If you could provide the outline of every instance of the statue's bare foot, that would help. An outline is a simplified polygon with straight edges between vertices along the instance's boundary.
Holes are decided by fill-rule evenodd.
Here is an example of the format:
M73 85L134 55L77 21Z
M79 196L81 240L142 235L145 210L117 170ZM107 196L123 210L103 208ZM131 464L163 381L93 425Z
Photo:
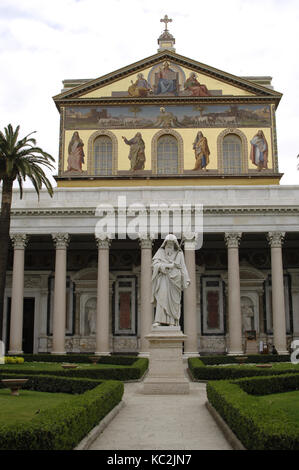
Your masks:
M152 326L154 327L162 325L158 322L154 322Z

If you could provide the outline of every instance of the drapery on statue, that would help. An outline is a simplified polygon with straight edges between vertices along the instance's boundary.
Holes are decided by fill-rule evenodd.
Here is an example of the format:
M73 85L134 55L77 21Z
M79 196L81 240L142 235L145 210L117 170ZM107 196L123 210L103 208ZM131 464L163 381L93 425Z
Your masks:
M127 139L126 137L122 137L125 143L130 146L130 152L128 157L131 163L131 170L135 171L138 170L142 170L144 169L145 157L145 144L142 138L142 136L140 132L138 132L132 139L128 140Z
M179 322L181 311L181 296L182 290L187 288L190 284L190 280L185 263L184 256L175 235L169 234L166 237L161 247L154 256L152 262L153 269L152 282L152 302L156 307L155 317L153 326L179 326Z
M208 168L206 168L209 163L209 159L210 151L208 145L207 138L203 136L203 132L199 131L196 136L195 140L193 144L193 148L195 152L195 160L196 158L195 166L192 170L205 170Z
M84 153L83 148L84 144L77 131L75 131L68 146L68 166L67 171L78 171L82 172L82 165L84 162Z

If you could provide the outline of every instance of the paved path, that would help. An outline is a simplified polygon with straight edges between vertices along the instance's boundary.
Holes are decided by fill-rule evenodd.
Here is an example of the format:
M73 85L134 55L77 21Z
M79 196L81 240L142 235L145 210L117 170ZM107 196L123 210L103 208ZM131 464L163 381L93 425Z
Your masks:
M205 407L206 397L206 384L190 382L190 395L145 395L141 393L142 383L125 383L125 391L123 399L125 405L89 448L91 450L232 450L231 446L227 442L221 431Z

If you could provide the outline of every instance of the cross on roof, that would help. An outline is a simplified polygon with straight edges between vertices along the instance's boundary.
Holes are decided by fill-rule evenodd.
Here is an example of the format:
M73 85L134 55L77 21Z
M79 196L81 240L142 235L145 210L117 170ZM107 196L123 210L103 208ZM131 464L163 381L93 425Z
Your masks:
M172 21L172 19L170 19L169 20L168 15L165 15L163 19L160 19L160 22L164 22L165 24L165 31L168 31L167 27L167 23L173 22Z

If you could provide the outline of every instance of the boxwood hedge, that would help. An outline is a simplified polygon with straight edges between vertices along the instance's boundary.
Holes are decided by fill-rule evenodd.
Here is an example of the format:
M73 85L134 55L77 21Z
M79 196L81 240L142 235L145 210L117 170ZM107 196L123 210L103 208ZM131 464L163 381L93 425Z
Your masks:
M61 369L59 364L55 370L48 370L46 371L36 365L36 368L26 367L26 362L21 365L8 365L0 366L0 373L6 373L36 375L42 374L66 377L88 378L91 379L116 380L127 381L140 379L144 374L148 367L148 358L134 358L133 364L126 367L119 368L111 366L104 369L98 368L96 366L82 369Z
M35 377L31 379L31 389L43 391L47 390L47 385L51 384L52 391L54 390L64 392L69 388L75 390L87 388L87 391L79 395L74 396L71 402L61 404L50 410L43 410L30 421L25 423L11 426L5 425L0 425L0 450L72 450L88 433L95 426L121 401L123 393L123 383L118 381L106 381L101 383L75 379L71 379L52 377ZM83 387L83 382L87 382L84 386ZM72 387L69 382L73 382ZM64 382L65 386L61 386Z
M22 356L26 362L45 362L66 363L64 362L73 363L91 363L90 357L94 356L92 353L88 354L73 354L57 355L49 353L44 354L25 354ZM122 356L113 355L109 356L99 356L99 360L98 363L107 364L122 365L126 365L130 366L136 361L137 357L135 356Z
M234 366L233 367L225 366L226 367L219 366L205 365L202 358L188 358L188 364L192 377L196 380L208 381L209 380L216 380L235 379L245 377L261 376L270 375L277 375L289 373L299 373L299 367L295 366L287 370L282 368L281 369L277 368L273 369L259 368L243 365L238 367Z
M241 388L261 393L264 389L267 380L267 386L271 388L271 393L284 389L288 391L297 389L298 385L298 376L290 374L287 376L261 377L237 381L212 381L207 384L207 392L208 400L248 450L299 450L299 427L293 424L289 423L285 415L282 410L274 409L260 404L254 395L250 395ZM272 385L269 384L273 381Z

